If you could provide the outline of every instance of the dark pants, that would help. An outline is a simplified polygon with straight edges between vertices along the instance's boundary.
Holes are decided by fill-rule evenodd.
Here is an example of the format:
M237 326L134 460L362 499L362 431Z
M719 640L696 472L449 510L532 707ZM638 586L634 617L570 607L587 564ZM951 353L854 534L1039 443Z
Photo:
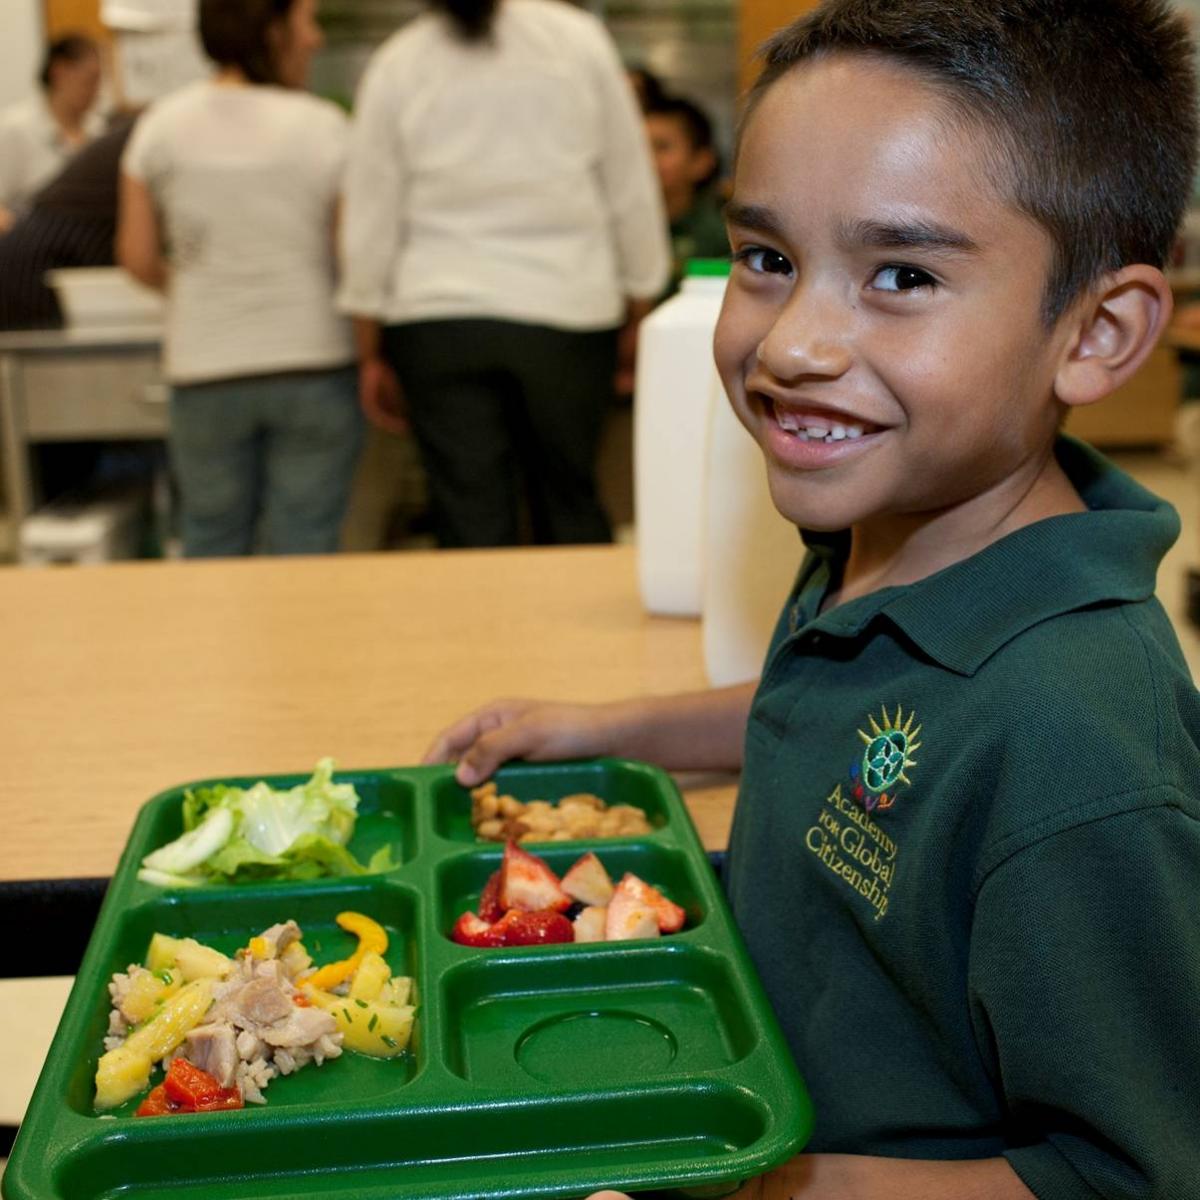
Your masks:
M593 543L611 540L610 526L597 494L595 467L598 445L612 391L616 359L616 330L573 332L500 320L465 319L416 322L385 328L383 350L397 372L406 397L411 424L427 471L435 531L442 547L514 545L520 541L522 495L527 503L533 541L540 543Z

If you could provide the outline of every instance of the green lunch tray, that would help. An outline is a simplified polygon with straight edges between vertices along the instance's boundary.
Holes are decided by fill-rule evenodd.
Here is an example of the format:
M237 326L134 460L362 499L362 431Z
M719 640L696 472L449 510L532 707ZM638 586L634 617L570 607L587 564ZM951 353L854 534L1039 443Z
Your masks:
M396 867L384 873L347 878L164 891L136 880L142 857L180 834L182 785L158 795L143 806L110 887L1 1184L6 1200L159 1200L344 1197L365 1200L569 1198L607 1187L628 1191L730 1186L782 1163L801 1148L812 1128L811 1105L680 795L668 775L642 763L607 759L581 763L508 766L497 775L500 790L524 799L556 799L582 790L644 809L654 829L641 837L526 844L561 875L582 852L594 849L614 880L630 870L686 908L687 924L675 935L633 941L485 949L459 946L448 935L459 913L476 909L483 884L500 863L503 846L477 840L470 823L470 798L447 766L339 772L336 779L354 783L362 799L351 849L362 862L382 844L391 844ZM377 1060L354 1053L270 1082L265 1105L229 1112L133 1118L140 1096L107 1118L93 1112L93 1080L111 1008L106 986L113 973L143 960L152 932L191 937L229 953L272 924L294 918L318 964L343 958L356 943L334 920L346 908L370 915L389 931L388 962L395 974L413 975L416 1016L410 1049L396 1060ZM307 774L221 780L292 787Z

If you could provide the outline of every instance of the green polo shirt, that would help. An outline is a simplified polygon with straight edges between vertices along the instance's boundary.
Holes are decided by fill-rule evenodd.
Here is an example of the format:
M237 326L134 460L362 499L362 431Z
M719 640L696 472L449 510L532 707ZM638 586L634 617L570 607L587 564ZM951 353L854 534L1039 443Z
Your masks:
M1041 1200L1200 1197L1200 700L1154 588L1158 562L1179 533L1176 513L1087 447L1063 438L1056 451L1089 511L1043 520L914 585L889 588L820 613L822 599L840 582L846 537L807 537L810 551L774 638L751 713L728 869L730 903L812 1093L817 1116L810 1150L946 1160L1003 1155Z

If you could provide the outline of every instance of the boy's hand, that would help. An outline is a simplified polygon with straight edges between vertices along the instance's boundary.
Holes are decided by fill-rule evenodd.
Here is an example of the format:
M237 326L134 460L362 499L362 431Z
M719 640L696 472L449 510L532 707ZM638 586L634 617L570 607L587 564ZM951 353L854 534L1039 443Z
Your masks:
M620 710L617 705L548 703L529 699L505 699L492 702L472 712L441 732L427 749L421 761L426 764L457 762L456 780L464 786L475 786L489 777L503 762L515 758L539 761L592 757L613 752L616 731L621 727Z

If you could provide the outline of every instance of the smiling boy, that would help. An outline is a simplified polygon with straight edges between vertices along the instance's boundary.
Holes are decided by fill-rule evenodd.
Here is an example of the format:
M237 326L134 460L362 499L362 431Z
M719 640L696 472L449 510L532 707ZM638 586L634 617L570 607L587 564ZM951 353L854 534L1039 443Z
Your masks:
M434 742L428 760L458 759L460 781L472 785L506 759L621 753L677 768L742 767L726 882L732 907L813 1096L818 1119L810 1146L775 1182L794 1197L1186 1200L1197 1193L1200 957L1200 702L1154 588L1157 564L1179 531L1176 514L1095 453L1057 433L1069 408L1103 399L1137 371L1170 317L1171 293L1161 272L1190 188L1196 131L1190 50L1182 25L1159 0L955 0L835 0L774 38L743 126L728 217L734 264L714 348L731 405L761 448L775 506L802 530L809 550L755 687L593 706L498 701L464 718Z

